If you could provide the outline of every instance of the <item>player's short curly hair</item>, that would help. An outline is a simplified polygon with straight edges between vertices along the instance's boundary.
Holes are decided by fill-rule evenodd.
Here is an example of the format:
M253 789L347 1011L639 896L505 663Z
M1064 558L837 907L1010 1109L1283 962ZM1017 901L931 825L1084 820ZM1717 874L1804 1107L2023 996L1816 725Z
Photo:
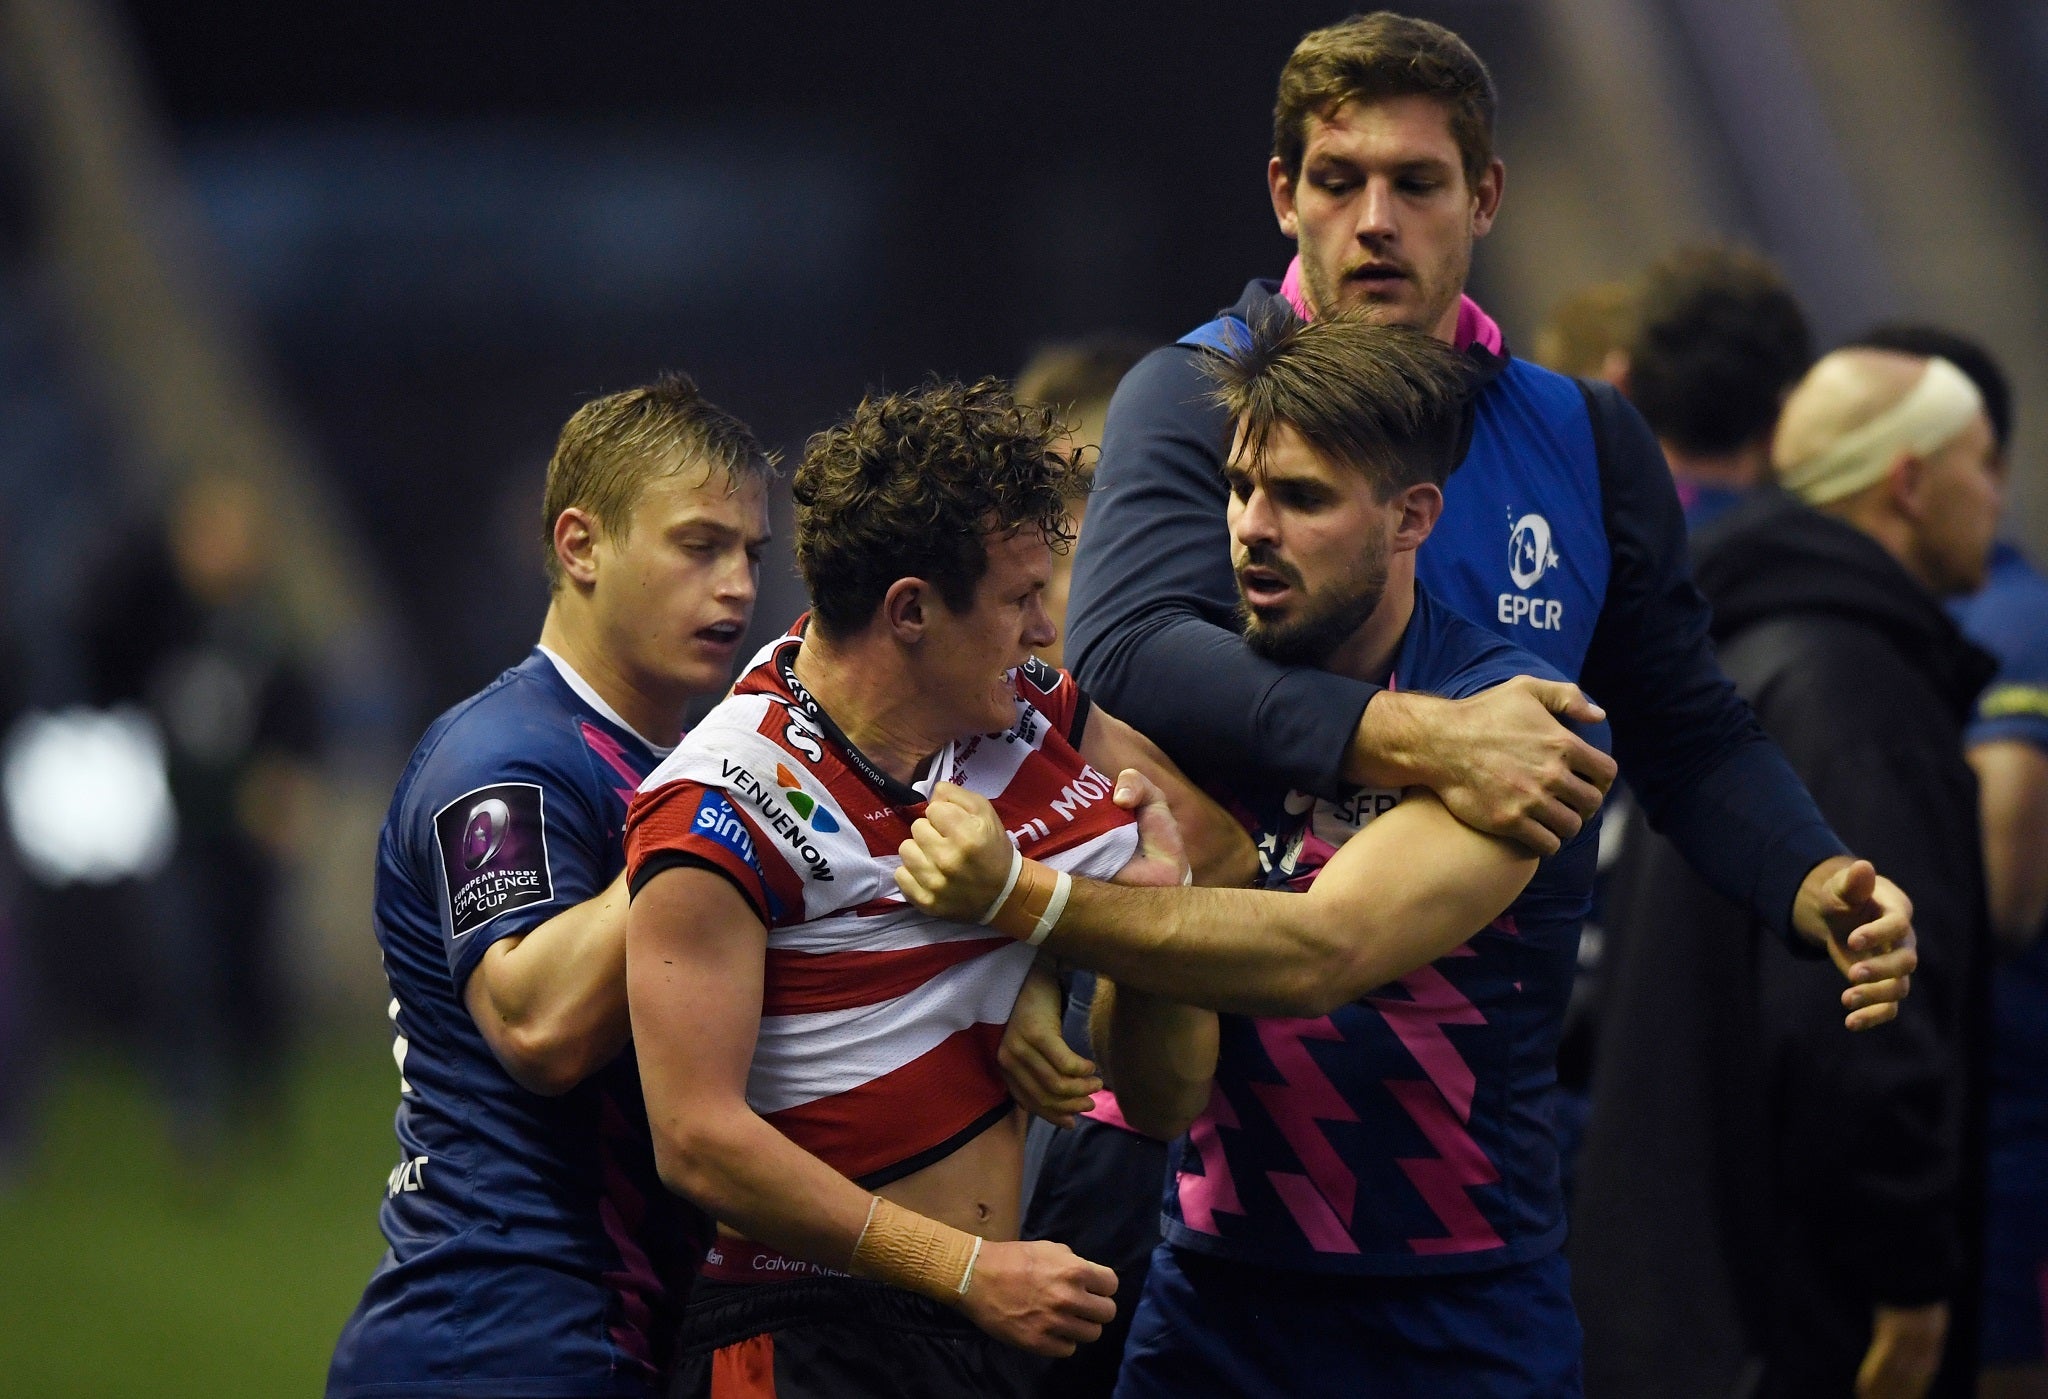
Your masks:
M1079 463L1057 447L1062 432L1054 408L1020 404L1004 381L987 377L972 385L933 379L914 391L866 397L844 422L811 437L793 481L795 561L809 594L815 622L828 638L855 635L870 623L891 585L907 576L927 580L955 613L969 610L988 563L986 538L1026 528L1060 549L1070 542L1064 504Z
M545 567L551 589L560 587L563 576L554 546L554 528L563 511L575 507L588 511L603 529L621 537L630 529L633 511L647 485L656 478L676 474L693 465L712 473L722 471L735 489L747 482L765 482L774 478L776 460L743 422L709 402L687 375L670 372L649 384L596 398L578 409L564 426L546 473L542 520Z

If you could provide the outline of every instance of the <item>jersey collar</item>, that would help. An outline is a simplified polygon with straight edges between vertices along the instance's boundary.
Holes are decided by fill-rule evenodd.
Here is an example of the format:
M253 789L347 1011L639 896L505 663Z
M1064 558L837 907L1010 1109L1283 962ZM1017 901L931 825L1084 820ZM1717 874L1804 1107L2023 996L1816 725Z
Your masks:
M793 633L775 646L772 658L779 677L794 703L812 720L851 767L892 805L905 808L921 807L927 800L926 795L889 775L856 747L840 727L813 697L795 674L793 665L809 620L802 618Z
M618 728L630 735L647 748L659 761L674 751L675 745L660 745L649 739L624 720L564 658L545 645L536 643L536 648L553 666L564 682L581 700Z

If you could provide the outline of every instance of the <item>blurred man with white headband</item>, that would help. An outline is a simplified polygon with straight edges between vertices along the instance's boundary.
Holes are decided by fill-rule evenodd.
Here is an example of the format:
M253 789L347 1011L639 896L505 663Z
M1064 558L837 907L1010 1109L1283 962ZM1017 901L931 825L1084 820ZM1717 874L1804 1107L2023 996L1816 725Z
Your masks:
M1708 890L1667 842L1647 839L1625 858L1610 902L1611 922L1632 931L1612 969L1573 1233L1590 1394L1723 1394L1749 1376L1758 1395L1902 1395L1968 1391L1976 1332L1974 1244L1983 1163L1974 1124L1988 931L1973 777L1962 755L1962 728L1994 665L1950 621L1941 600L1976 589L1985 575L2000 505L1992 429L1974 383L1946 360L1855 348L1824 357L1789 396L1772 448L1782 490L1753 498L1697 537L1697 581L1712 603L1719 658L1844 840L1914 890L1921 965L1892 1034L1849 1038L1834 1033L1838 985L1831 970L1751 931L1751 915ZM1897 1223L1878 1230L1844 1227L1882 1209Z

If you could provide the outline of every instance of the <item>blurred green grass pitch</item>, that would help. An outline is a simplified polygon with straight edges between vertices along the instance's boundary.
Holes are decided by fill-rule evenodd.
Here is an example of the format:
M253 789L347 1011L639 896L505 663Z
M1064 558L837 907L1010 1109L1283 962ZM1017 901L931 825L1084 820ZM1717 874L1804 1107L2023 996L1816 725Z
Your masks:
M375 1217L397 1151L390 1127L398 1090L387 1027L374 1023L348 1033L321 1035L295 1057L282 1131L223 1160L210 1179L197 1182L174 1167L162 1108L138 1073L110 1056L76 1057L59 1071L43 1104L38 1148L23 1179L0 1193L0 1393L50 1399L318 1396L332 1346L383 1248Z

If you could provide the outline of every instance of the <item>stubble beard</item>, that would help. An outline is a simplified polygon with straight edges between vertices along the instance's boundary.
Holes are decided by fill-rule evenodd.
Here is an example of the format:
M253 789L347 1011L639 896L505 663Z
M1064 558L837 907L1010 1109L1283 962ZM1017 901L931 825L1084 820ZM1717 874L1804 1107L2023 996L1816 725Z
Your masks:
M1308 597L1299 617L1270 623L1258 617L1240 593L1238 608L1245 641L1255 653L1280 665L1321 667L1376 611L1385 593L1389 565L1384 551L1378 551L1368 558L1340 594Z

